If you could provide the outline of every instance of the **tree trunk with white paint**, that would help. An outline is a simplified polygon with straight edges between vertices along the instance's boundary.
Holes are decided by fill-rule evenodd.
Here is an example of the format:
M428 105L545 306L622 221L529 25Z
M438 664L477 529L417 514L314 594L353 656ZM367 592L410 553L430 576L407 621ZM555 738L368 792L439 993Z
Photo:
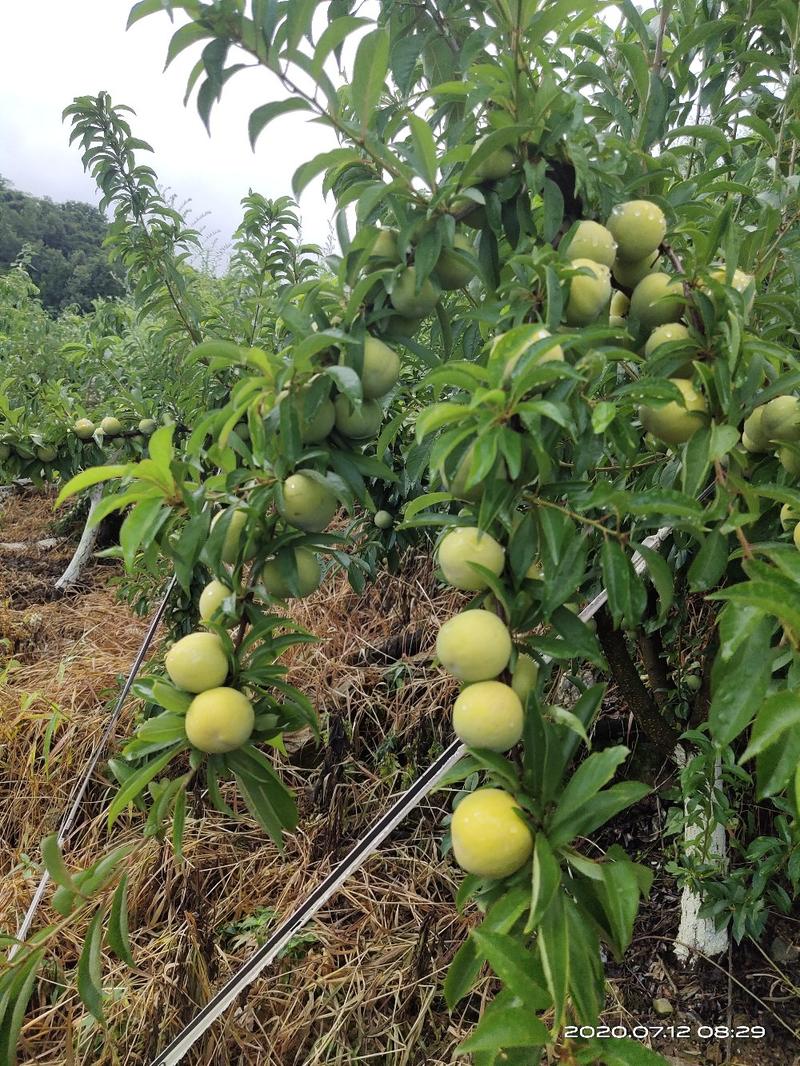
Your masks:
M55 588L60 591L68 589L77 583L84 568L91 556L98 536L99 526L90 526L91 519L102 495L102 486L96 486L90 494L90 505L81 539L70 562L61 576L55 583Z

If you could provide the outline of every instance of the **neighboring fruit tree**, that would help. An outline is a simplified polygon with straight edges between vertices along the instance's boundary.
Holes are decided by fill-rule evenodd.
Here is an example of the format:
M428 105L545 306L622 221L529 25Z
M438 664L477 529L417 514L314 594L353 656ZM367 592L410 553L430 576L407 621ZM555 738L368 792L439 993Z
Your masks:
M281 733L316 721L307 701L284 680L280 656L291 641L307 639L270 601L313 592L327 557L356 574L368 544L420 531L441 529L436 559L444 580L473 596L438 630L437 660L463 687L453 701L453 730L471 750L448 780L482 782L459 793L449 829L454 857L466 874L457 902L475 899L485 916L453 959L444 988L451 1007L471 991L487 961L503 985L460 1050L480 1065L538 1062L554 1044L573 1062L660 1062L626 1040L563 1039L564 1023L594 1026L605 1001L604 952L624 953L653 873L616 846L585 848L584 841L651 790L633 778L628 747L591 748L605 685L585 683L577 668L587 663L617 681L651 759L669 763L681 734L695 771L713 784L715 759L724 767L724 784L782 817L796 848L800 773L800 555L800 406L793 326L799 303L788 250L797 245L795 147L800 137L786 71L795 47L777 18L767 45L752 11L736 15L765 47L780 51L781 94L744 100L754 43L705 80L720 24L702 8L640 12L626 4L615 30L590 5L493 0L482 6L377 4L376 18L333 4L324 29L310 4L270 5L188 1L169 59L202 38L203 54L191 78L204 121L239 64L226 66L230 49L272 70L287 95L252 111L250 138L279 136L269 124L287 111L306 113L334 133L339 145L302 164L293 179L296 197L319 175L333 201L340 248L316 277L298 278L275 291L271 334L188 321L186 364L227 385L178 447L172 426L152 434L147 461L81 473L62 491L62 499L105 477L122 481L106 508L127 509L120 539L126 563L166 556L208 630L189 633L167 653L167 679L155 674L137 687L163 713L144 719L125 751L140 789L188 750L191 769L165 783L157 817L165 819L201 765L220 811L219 778L232 774L249 809L276 841L296 823L294 803L259 744L282 746ZM124 121L107 97L81 98L69 109L87 166L102 174L105 194L124 216L128 186L107 162L110 144L125 145ZM732 916L719 871L685 858L677 866L722 923ZM800 887L800 870L786 862L768 905L785 910ZM347 37L358 32L350 79L338 88L331 80ZM603 588L609 593L594 630L575 610ZM698 657L684 686L680 644L691 643ZM643 542L660 527L672 528L661 553ZM704 627L699 638L685 607L692 593ZM165 6L145 0L133 8L132 23ZM135 792L122 781L117 814Z

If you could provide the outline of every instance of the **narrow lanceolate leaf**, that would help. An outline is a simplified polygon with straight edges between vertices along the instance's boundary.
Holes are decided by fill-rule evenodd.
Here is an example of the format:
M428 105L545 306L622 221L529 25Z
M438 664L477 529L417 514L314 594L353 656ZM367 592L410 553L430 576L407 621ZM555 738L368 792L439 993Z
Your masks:
M554 826L560 824L572 814L580 810L610 781L617 769L629 754L629 749L624 746L614 746L592 754L580 765L568 782L558 802L553 818Z
M183 838L185 826L187 801L185 788L182 788L179 792L176 799L173 817L173 825L172 838L173 848L177 864L181 865L183 861Z
M129 939L127 901L128 877L125 873L115 891L110 912L107 933L107 940L111 949L117 957L129 966L135 966Z
M355 57L351 90L353 107L360 121L362 129L366 129L377 105L386 83L389 55L389 31L385 28L381 27L366 35L359 44Z
M280 850L284 847L281 822L259 782L254 779L236 774L235 779L239 790L251 815L262 827Z
M162 753L156 758L142 766L126 780L110 805L107 818L109 828L113 825L117 818L130 802L144 790L149 783L171 760L179 751L186 747L186 743L176 743Z
M77 986L80 997L87 1009L101 1025L105 1024L102 1002L101 946L102 946L104 910L100 907L90 922L78 964Z
M532 877L531 909L525 928L525 933L530 933L536 928L545 912L549 907L559 887L561 879L561 869L546 837L543 832L539 832L536 836L533 858Z
M487 1008L476 1029L457 1049L458 1054L468 1054L482 1051L495 1052L500 1049L523 1048L532 1048L547 1044L548 1034L544 1025L534 1016L516 1005L511 1004L498 1010Z
M470 937L458 950L449 967L444 983L443 989L448 1008L452 1010L459 1001L471 991L486 958L479 949L474 938ZM508 933L519 919L523 916L530 904L530 892L521 886L507 892L490 907L485 918L482 928L502 935Z
M739 762L744 763L779 741L787 730L800 728L800 692L796 690L785 690L768 698L758 712L753 726L749 743Z
M124 476L131 471L132 466L119 464L90 468L80 472L67 482L58 495L54 506L58 506L71 496L93 485Z
M723 662L719 655L712 671L712 700L709 712L709 722L713 739L720 745L726 745L736 738L748 724L763 701L771 675L772 659L770 653L772 625L771 620L765 618L757 625L732 661Z
M261 106L251 113L248 124L248 131L251 147L254 148L260 135L270 122L282 115L297 111L310 111L310 104L298 97L292 97L285 100L271 102Z
M411 114L408 119L417 163L420 171L429 188L433 189L436 184L437 159L435 142L430 125L417 115Z
M42 857L46 868L50 876L55 883L73 892L77 891L77 887L72 876L66 866L64 862L60 846L59 846L57 834L52 834L42 839L41 848Z
M8 987L0 997L0 1061L6 1066L16 1066L17 1060L16 1049L27 1006L32 994L39 967L46 953L46 948L42 947L31 953L19 967Z
M569 981L569 929L566 917L563 894L559 892L553 898L549 907L542 917L538 930L537 945L549 992L554 1004L553 1033L558 1032L562 1024L566 1007L567 992Z
M506 988L523 1002L526 1012L534 1013L547 1008L550 1004L550 995L529 976L535 971L535 956L518 941L506 935L491 933L481 928L472 931L471 936L475 941L479 952L487 959L493 971L500 979Z
M632 936L634 920L638 911L639 891L638 881L632 864L623 860L609 862L605 862L600 865L605 890L601 897L602 905L608 920L609 927L615 938L615 947L620 955L627 949Z

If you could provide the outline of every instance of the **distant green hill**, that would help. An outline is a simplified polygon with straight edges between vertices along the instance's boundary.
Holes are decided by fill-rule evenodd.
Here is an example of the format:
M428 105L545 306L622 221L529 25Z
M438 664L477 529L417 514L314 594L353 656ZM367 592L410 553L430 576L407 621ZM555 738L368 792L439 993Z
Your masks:
M15 189L0 175L0 272L9 268L26 244L30 246L32 254L29 271L41 291L41 300L45 307L56 312L71 304L83 310L90 309L93 298L123 295L124 290L120 271L110 265L102 243L107 231L107 223L103 215L92 205L74 201L56 203L46 198L37 198Z

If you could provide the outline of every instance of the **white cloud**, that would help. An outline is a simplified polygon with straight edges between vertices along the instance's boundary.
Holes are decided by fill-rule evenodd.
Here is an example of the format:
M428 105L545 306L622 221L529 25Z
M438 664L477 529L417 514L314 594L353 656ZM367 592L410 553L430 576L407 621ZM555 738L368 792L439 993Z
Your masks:
M95 203L100 200L91 177L83 173L78 146L69 147L69 126L61 121L61 111L76 96L108 91L115 103L127 103L137 111L131 120L134 133L151 144L155 154L139 153L156 171L162 184L175 193L179 203L190 197L194 213L211 212L203 224L227 242L240 217L239 201L250 188L272 197L290 193L293 170L315 153L336 146L333 133L295 113L281 118L266 128L253 154L248 143L247 122L250 111L262 103L285 95L275 78L262 69L245 70L231 78L212 114L210 139L193 103L183 107L186 75L199 54L197 48L184 53L165 73L161 73L172 27L166 14L149 17L124 31L132 0L30 0L24 5L4 5L0 27L0 173L26 192L59 200L80 199ZM332 206L323 201L319 180L308 187L301 200L305 240L325 243Z

